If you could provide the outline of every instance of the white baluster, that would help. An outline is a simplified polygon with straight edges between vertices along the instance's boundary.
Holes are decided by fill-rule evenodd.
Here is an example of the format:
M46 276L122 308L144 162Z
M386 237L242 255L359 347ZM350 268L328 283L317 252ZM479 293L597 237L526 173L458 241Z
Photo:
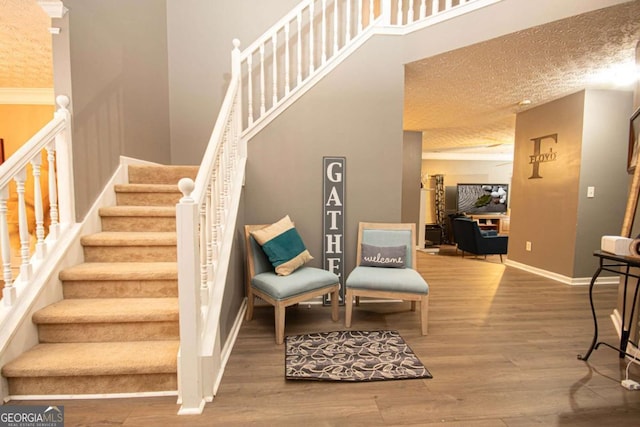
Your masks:
M253 56L252 53L247 56L248 81L247 105L248 113L248 124L250 125L254 122L253 109L253 90L252 85L253 87L252 66L252 60Z
M265 89L265 79L264 56L264 44L262 44L259 49L260 53L260 95L261 93L260 102L261 102L260 109L261 117L265 114L266 110Z
M9 197L8 186L0 189L0 238L4 285L3 292L3 302L5 306L9 306L13 305L16 299L16 290L13 284L13 280L11 268L11 254L10 239L7 221L7 201Z
M288 21L284 26L285 36L285 94L288 95L290 91L290 44L289 46L290 40L289 41L290 33L290 26Z
M396 25L400 25L399 26L403 25L403 2L402 0L398 0L398 4L396 14Z
M338 0L334 0L334 11L333 38L333 55L334 55L338 52L339 48L338 41L338 33L339 35L338 28Z
M43 206L41 186L40 178L41 174L41 160L42 162L41 154L38 154L31 162L34 181L34 205L35 223L36 245L36 255L38 259L44 259L46 255L44 241L44 237Z
M364 0L357 0L358 19L357 28L357 34L361 33L363 29L363 8L362 1Z
M407 23L413 23L414 21L414 0L409 0L408 11Z
M217 189L216 185L218 174L218 169L214 168L211 177L211 181L209 185L211 189L211 207L212 214L210 228L211 226L212 244L212 259L215 265L217 264L218 254L218 246L217 248L219 238L218 235L217 208L218 210Z
M433 0L432 3L432 7L431 16L433 16L439 13L439 0Z
M345 35L346 44L347 43L351 40L351 0L347 0L346 6L345 25L346 34Z
M57 240L59 237L59 223L57 195L57 187L56 182L57 182L55 162L55 148L54 144L51 144L46 147L48 167L48 181L49 203L49 216L50 222L48 235L50 239Z
M424 19L426 16L426 0L421 0L421 2L419 14L419 19Z
M445 10L448 10L452 8L452 0L446 0L445 3Z
M29 234L27 218L27 210L25 196L26 169L23 168L14 178L17 187L18 201L19 236L20 238L20 255L21 259L20 272L22 281L29 281L31 277L31 266L29 262L30 255L29 240Z
M321 60L323 65L325 64L327 59L326 44L327 35L326 22L326 0L322 0L322 11L321 34Z
M224 208L223 185L223 164L221 152L218 152L216 162L217 177L216 182L216 192L215 192L217 200L216 217L216 221L218 228L218 235L220 241L223 234L223 224Z
M277 32L274 32L272 37L273 53L272 51L273 59L273 68L272 72L273 76L272 83L273 87L272 102L272 107L275 107L278 101L278 97L277 95L278 91L277 76L277 57L278 59L277 50Z
M212 227L213 219L212 207L214 206L212 181L211 180L207 186L206 198L205 200L206 206L205 210L206 216L206 221L203 225L207 234L207 263L206 279L208 283L213 279L213 274L214 250L213 252L214 239Z
M206 206L204 203L199 206L199 253L200 275L200 288L201 302L203 306L207 306L209 301L208 300L207 267L207 235L205 226L206 222Z
M297 85L300 85L302 81L302 42L301 38L302 28L302 20L301 11L298 11L297 18Z
M392 0L381 0L382 4L381 5L381 11L382 21L386 26L391 25L392 8L391 1Z
M315 69L314 60L314 46L315 42L314 35L314 2L312 1L309 5L309 74L312 75Z

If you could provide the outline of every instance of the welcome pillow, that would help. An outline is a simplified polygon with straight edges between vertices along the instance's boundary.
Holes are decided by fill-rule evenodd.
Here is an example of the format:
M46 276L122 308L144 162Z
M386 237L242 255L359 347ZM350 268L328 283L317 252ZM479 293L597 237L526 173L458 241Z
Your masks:
M360 266L379 267L401 268L405 268L406 246L377 246L361 243L361 255Z
M274 267L276 274L283 276L287 276L313 258L306 248L301 237L288 215L277 222L258 230L253 231L251 234L260 245Z

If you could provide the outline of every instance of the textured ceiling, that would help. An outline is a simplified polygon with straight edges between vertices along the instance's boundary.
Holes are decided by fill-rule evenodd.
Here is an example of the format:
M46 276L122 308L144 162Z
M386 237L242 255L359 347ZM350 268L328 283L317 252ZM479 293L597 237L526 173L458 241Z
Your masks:
M602 81L598 77L605 71L620 67L635 70L635 45L640 39L640 0L539 26L406 65L404 126L406 130L423 131L423 151L469 151L468 146L478 148L503 144L497 151L513 149L515 113L587 88L603 88L632 89L633 85L619 75L612 80ZM521 108L517 103L528 98L532 104Z
M49 33L50 19L35 0L0 0L0 63L0 88L53 88L51 40L51 34Z
M614 82L597 81L595 77L601 72L620 66L632 67L635 62L634 48L640 37L640 0L537 27L412 63L406 66L404 128L423 132L423 151L460 151L497 152L513 149L515 113L586 88L611 88L632 89L629 85L621 86L622 80L619 76ZM53 84L50 20L35 0L0 0L0 88L51 88ZM532 101L527 107L517 106L524 98Z

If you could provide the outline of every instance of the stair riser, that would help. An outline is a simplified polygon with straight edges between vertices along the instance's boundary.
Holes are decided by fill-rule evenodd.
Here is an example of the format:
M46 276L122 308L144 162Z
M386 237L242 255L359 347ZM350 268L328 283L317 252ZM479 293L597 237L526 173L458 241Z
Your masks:
M179 325L177 321L168 321L164 322L139 322L117 323L63 324L38 324L39 343L64 343L97 342L150 341L175 340L179 339Z
M102 217L102 231L144 232L175 232L176 230L175 217Z
M36 377L10 378L8 382L9 386L9 394L15 396L40 395L69 395L92 394L127 393L163 391L177 391L177 375L173 373L118 375L58 377Z
M85 262L175 262L177 258L176 245L172 246L98 246L84 247L84 252Z
M116 201L118 206L175 206L179 201L182 196L181 192L169 193L157 193L149 192L151 193L133 192L116 192Z
M63 282L63 292L64 298L70 299L87 298L144 298L177 297L178 295L177 280L159 280L137 281L101 281L67 281Z

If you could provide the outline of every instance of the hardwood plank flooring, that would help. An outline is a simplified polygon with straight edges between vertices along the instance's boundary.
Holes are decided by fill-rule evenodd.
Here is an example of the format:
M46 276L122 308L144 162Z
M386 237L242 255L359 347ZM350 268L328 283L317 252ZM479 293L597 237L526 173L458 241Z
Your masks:
M603 346L593 352L588 363L576 359L576 355L585 352L591 341L593 331L587 287L566 285L500 264L499 257L477 258L456 256L454 250L442 248L440 255L419 254L419 269L430 285L429 336L419 335L419 312L410 312L408 303L363 304L354 308L353 329L397 329L433 375L434 379L359 383L300 382L284 380L283 346L274 344L273 316L272 307L258 307L253 321L243 324L215 401L207 404L202 416L178 416L174 397L132 399L78 400L36 402L22 401L9 404L64 404L66 426L240 426L251 425L274 426L395 426L406 425L459 427L600 426L640 426L640 391L627 391L619 385L625 374L626 362L618 358L617 353ZM286 334L343 329L344 312L339 323L331 323L329 307L301 305L287 310ZM617 337L609 316L616 303L616 286L602 285L595 288L601 340L616 344ZM640 381L640 366L631 365L630 378Z

